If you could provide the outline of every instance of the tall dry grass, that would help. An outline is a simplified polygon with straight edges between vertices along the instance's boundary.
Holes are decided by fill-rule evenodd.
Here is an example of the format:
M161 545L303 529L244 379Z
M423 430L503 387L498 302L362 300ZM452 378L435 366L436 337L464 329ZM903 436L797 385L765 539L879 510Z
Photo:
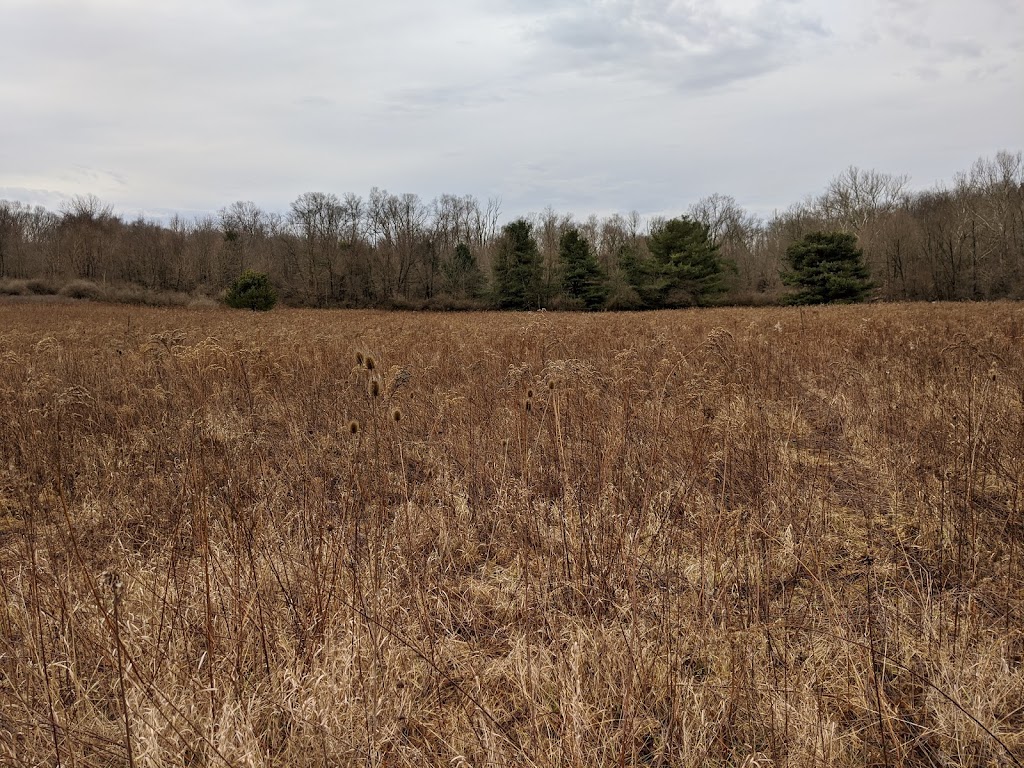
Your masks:
M1001 304L725 310L633 315L430 315L285 311L266 314L62 305L0 305L0 761L13 766L704 766L1020 765L1024 754L1024 516L1024 307Z

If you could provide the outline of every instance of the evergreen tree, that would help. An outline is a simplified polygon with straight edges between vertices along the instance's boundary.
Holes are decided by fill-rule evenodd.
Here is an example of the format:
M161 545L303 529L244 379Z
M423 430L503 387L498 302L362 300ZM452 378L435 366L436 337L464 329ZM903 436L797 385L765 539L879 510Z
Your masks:
M484 283L484 276L478 265L476 257L466 243L459 242L451 259L443 267L447 290L453 296L459 298L477 298L482 294Z
M855 235L842 232L812 232L790 246L785 253L791 269L782 273L783 284L798 288L786 301L791 304L848 303L863 301L873 287Z
M562 291L565 297L574 304L582 306L589 310L599 309L603 305L608 295L608 291L601 268L591 250L588 242L576 227L571 227L563 233L560 239L559 257L562 268Z
M650 267L650 290L659 306L671 307L676 306L702 305L724 290L722 276L726 265L718 253L718 248L711 240L708 228L705 224L684 216L666 221L653 229L648 239L648 246L652 259Z
M272 309L277 301L277 293L271 284L268 275L247 270L230 286L225 296L225 302L231 307L241 309L250 309L254 311L264 311Z
M500 308L517 309L534 309L540 306L542 295L542 285L541 258L537 242L532 233L532 225L524 219L519 219L504 226L497 250L494 266L494 288L495 302Z
M642 258L636 247L630 244L624 244L620 249L618 255L619 273L626 283L612 298L616 309L642 309L656 306L659 301L657 288L649 259Z

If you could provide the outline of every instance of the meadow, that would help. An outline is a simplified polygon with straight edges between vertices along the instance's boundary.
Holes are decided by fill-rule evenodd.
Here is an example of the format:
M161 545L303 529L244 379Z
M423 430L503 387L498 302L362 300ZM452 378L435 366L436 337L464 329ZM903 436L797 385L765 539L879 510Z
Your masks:
M149 309L78 303L0 305L0 764L14 766L633 766L1021 766L1024 756L1024 306L1011 303L701 310L634 314L436 314L295 310Z

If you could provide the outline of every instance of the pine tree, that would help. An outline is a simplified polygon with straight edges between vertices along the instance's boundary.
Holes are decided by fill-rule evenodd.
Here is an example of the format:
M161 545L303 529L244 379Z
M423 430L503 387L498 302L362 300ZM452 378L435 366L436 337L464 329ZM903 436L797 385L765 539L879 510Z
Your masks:
M652 291L658 305L668 307L679 306L702 305L724 290L722 277L726 265L718 253L718 247L711 241L708 226L685 216L669 220L655 227L648 238L648 246L652 259L650 270L652 278Z
M267 274L246 270L230 287L225 296L225 301L231 308L248 309L255 311L264 311L272 309L277 301L277 293L271 284Z
M658 302L657 293L653 278L650 258L641 258L637 248L631 244L623 244L618 251L618 272L620 279L616 289L610 297L610 301L616 309L642 309L656 306Z
M457 246L451 260L444 264L443 269L448 292L453 296L459 298L476 298L480 296L484 286L484 277L478 265L476 257L466 243L460 242Z
M852 303L863 301L868 295L873 286L855 235L842 232L812 232L790 246L785 253L791 269L783 272L781 276L784 284L798 288L786 301L791 304Z
M562 278L561 285L563 294L571 304L584 307L590 311L602 307L609 293L599 264L593 254L587 241L576 227L571 227L563 233L560 239L559 257L562 268Z
M503 229L494 264L494 296L497 307L511 309L533 309L539 307L542 299L541 262L540 253L529 222L522 218L505 225Z

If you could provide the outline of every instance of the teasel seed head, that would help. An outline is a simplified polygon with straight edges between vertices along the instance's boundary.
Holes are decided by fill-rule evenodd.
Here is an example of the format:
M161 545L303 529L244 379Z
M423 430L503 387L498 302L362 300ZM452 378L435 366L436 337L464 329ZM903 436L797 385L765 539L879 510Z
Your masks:
M349 422L348 426L348 430L351 435L357 435L361 430L360 423L354 419Z

